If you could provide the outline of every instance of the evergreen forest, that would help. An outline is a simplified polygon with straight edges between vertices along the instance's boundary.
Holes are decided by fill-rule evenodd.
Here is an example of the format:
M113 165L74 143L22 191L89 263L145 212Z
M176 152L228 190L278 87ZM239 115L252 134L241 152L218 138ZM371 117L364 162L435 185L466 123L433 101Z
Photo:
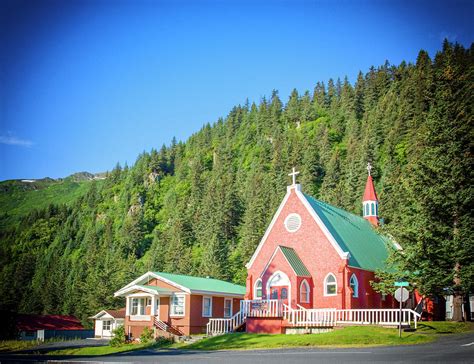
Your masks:
M132 166L115 165L104 180L90 181L82 193L67 204L57 203L27 212L12 223L1 221L0 270L0 309L21 313L74 314L90 325L88 318L102 309L123 307L123 300L114 298L113 292L148 270L212 277L245 284L247 263L286 192L293 166L300 171L298 179L305 193L361 216L361 201L367 177L366 164L370 162L380 201L380 214L384 222L377 230L395 239L404 249L402 254L394 252L390 260L397 276L409 280L425 295L455 294L460 299L473 290L474 260L472 165L473 128L474 45L468 48L445 41L436 56L420 50L415 63L385 64L360 73L352 85L347 78L315 83L314 90L299 93L296 89L283 101L277 91L257 102L235 106L226 117L205 125L186 141L172 141L167 145L140 154Z

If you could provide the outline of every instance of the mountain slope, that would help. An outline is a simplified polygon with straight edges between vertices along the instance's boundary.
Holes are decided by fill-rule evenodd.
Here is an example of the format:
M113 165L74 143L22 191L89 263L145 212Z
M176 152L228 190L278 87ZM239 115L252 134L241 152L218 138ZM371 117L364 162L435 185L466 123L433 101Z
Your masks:
M403 271L419 273L409 278L423 293L434 294L453 287L464 292L472 288L474 265L471 180L473 127L472 109L473 50L446 43L432 61L426 52L420 51L416 64L384 65L360 74L354 86L346 81L317 83L314 91L299 95L295 89L284 104L275 90L268 100L234 107L226 118L205 126L186 141L141 154L132 168L115 166L104 181L90 181L82 194L68 204L51 206L28 214L20 219L18 226L1 230L0 261L0 306L22 312L66 313L85 318L101 309L123 306L123 302L113 297L113 291L147 270L197 275L245 282L245 265L261 238L289 183L288 173L293 166L300 170L299 180L305 193L359 215L367 173L365 168L368 160L374 165L372 173L380 199L380 213L385 221L383 231L392 234L405 250L404 260L397 262Z

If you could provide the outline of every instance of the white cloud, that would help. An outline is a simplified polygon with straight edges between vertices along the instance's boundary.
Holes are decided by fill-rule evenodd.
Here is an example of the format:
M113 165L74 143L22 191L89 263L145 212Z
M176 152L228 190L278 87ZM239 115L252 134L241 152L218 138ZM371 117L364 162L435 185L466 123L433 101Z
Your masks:
M26 147L30 148L33 144L33 142L28 140L22 139L10 134L6 135L0 135L0 144L12 145Z

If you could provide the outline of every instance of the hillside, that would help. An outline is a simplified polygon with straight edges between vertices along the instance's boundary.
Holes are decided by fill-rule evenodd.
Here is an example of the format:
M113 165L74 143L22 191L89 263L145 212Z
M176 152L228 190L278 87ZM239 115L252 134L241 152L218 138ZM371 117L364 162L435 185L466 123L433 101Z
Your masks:
M69 204L87 191L89 185L88 181L96 179L104 178L103 174L96 175L86 172L80 172L72 175L64 179L53 179L49 178L37 179L10 180L0 182L0 228L5 229L9 226L18 222L22 216L24 216L36 209L43 209L47 207L51 204L61 205L62 204Z
M246 276L245 266L285 193L292 166L300 170L299 180L305 193L357 214L361 212L361 198L365 184L367 160L375 166L372 172L380 200L380 214L386 221L380 232L391 234L405 249L403 255L393 256L400 271L425 294L443 293L445 288L466 292L474 288L474 253L472 223L472 161L473 50L445 42L442 50L432 59L421 50L415 64L385 65L360 73L355 84L339 80L316 84L314 91L301 94L294 90L286 103L282 102L276 90L261 102L235 106L226 117L204 127L187 140L141 154L131 168L117 165L103 181L52 185L42 191L27 191L21 204L40 208L50 201L56 204L27 214L15 228L2 229L0 251L0 306L18 311L74 314L84 319L101 309L123 306L121 300L113 298L113 292L133 278L148 270L208 276L244 283ZM70 189L61 199L31 201L30 196L53 187Z

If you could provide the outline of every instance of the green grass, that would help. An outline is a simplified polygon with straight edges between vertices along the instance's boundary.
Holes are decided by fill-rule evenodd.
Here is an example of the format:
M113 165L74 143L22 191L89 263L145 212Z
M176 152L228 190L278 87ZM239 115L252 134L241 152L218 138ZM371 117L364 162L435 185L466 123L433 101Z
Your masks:
M23 350L39 345L39 342L35 340L28 341L16 340L7 340L5 341L0 341L0 352L7 352L14 351Z
M86 192L90 185L89 181L76 182L68 180L59 181L43 180L32 183L24 183L17 181L5 181L0 183L0 211L7 214L1 217L0 223L5 227L10 226L16 223L20 217L25 215L35 209L39 209L47 207L50 203L59 204L68 204L74 201Z
M66 349L50 351L45 354L52 355L66 355L89 356L99 356L112 354L139 350L146 349L150 349L168 347L172 345L167 342L150 342L152 343L140 344L127 344L117 347L108 346L88 347Z
M443 334L458 333L465 332L473 329L472 325L464 323L437 322L433 323L419 324L419 330L415 332L402 332L402 338L398 338L398 329L384 328L376 326L353 326L335 330L328 333L300 335L279 335L257 334L237 333L213 337L185 346L179 346L183 349L204 350L238 350L284 348L293 347L347 347L384 346L418 344L426 343L434 341L438 337Z
M153 344L127 344L117 347L108 346L87 347L56 350L45 353L51 355L83 355L98 356L124 352L144 349L149 347L153 347Z

